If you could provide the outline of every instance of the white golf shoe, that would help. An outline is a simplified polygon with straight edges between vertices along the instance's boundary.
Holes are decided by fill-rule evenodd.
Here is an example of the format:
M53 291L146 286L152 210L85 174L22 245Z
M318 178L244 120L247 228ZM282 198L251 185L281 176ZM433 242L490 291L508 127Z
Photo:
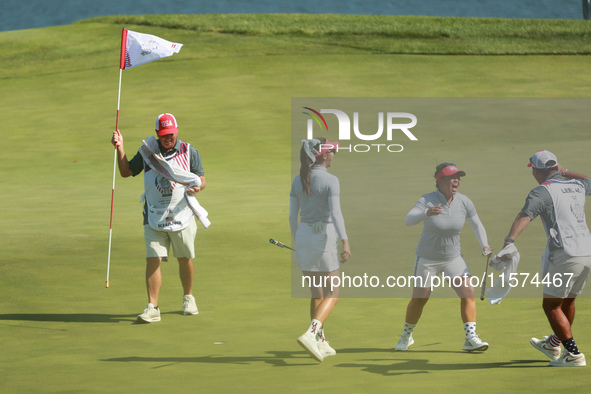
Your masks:
M330 346L328 341L322 336L317 336L316 340L317 340L318 349L323 357L327 357L336 355L336 351Z
M185 295L183 298L183 306L184 310L183 313L185 315L196 315L199 313L198 310L195 299L193 295Z
M311 357L320 362L322 362L324 358L320 351L316 337L308 332L307 332L298 337L297 341L308 353Z
M579 367L586 366L586 360L584 354L580 353L576 355L571 353L566 350L565 349L561 356L558 359L549 361L549 366L558 367Z
M558 359L561 355L561 350L560 346L556 347L552 346L548 339L549 337L545 335L544 339L530 338L530 344L535 348L543 353L551 359L554 360Z
M137 323L148 323L157 322L161 320L159 308L155 308L153 304L149 303L146 308L142 314L138 315L137 319Z
M472 351L484 351L488 349L489 345L488 343L481 340L478 336L479 335L474 335L468 338L467 337L463 347L462 350L471 352Z
M394 349L396 351L407 351L409 346L410 346L415 343L411 333L410 335L406 335L404 334L399 336L401 337L398 342Z

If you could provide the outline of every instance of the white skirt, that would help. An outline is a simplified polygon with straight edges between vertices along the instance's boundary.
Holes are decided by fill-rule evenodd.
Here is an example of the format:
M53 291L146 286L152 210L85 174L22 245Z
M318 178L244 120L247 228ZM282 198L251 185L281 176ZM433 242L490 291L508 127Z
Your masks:
M333 223L323 223L322 230L318 233L314 233L312 224L308 223L301 223L296 233L295 250L295 259L302 271L321 272L331 272L340 268L340 264L338 254L338 237Z

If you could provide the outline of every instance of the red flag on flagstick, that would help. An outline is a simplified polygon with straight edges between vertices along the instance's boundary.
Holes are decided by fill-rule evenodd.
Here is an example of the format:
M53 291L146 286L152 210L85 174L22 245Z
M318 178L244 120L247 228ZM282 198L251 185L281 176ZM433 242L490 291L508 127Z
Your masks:
M122 30L122 37L120 55L120 69L124 69L125 67L125 60L127 36L128 30L124 28Z
M167 57L179 52L183 44L168 41L156 36L132 31L122 28L122 35L120 57L120 70L116 122L116 129L118 133L121 87L122 71L160 58ZM115 179L117 160L117 147L115 147L114 157L112 195L110 221L108 260L105 287L109 288L109 280L113 215L115 183Z

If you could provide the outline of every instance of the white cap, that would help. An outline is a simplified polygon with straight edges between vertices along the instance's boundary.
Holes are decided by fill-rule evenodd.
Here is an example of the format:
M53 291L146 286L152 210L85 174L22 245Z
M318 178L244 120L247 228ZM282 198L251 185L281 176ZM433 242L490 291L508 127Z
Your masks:
M549 151L545 150L542 150L535 153L529 160L528 167L532 167L538 169L548 169L552 168L557 167L558 163L557 159L555 155Z

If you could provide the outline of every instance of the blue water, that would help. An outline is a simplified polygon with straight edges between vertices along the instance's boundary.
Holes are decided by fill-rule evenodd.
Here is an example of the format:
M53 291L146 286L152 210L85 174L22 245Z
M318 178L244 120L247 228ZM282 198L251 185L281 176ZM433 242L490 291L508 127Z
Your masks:
M150 14L173 13L191 14L208 13L329 13L354 14L446 16L477 17L561 19L582 19L582 0L414 0L206 0L3 0L0 15L0 31L34 28L69 24L82 19L96 16L126 14Z

